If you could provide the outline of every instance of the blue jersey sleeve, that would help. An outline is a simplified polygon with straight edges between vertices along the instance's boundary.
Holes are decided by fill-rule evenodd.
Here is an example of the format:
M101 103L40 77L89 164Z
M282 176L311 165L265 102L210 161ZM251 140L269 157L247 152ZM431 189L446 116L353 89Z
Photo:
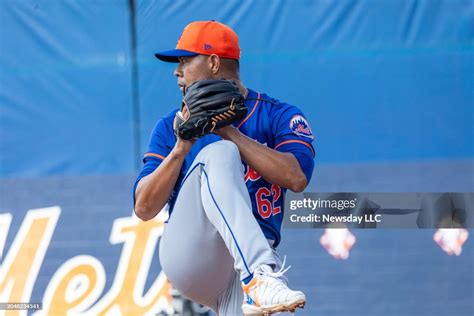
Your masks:
M172 120L165 118L161 118L156 124L150 136L148 147L143 159L144 165L135 182L133 188L133 200L135 206L135 191L140 180L144 177L152 173L161 163L171 151L174 144L171 144L170 140L175 140L172 127Z
M314 139L313 133L307 120L302 112L297 107L285 104L279 104L281 105L275 106L271 114L271 126L274 137L274 149L281 152L288 152L293 154L298 161L307 179L308 184L311 179L314 167L314 160L315 152L312 143Z

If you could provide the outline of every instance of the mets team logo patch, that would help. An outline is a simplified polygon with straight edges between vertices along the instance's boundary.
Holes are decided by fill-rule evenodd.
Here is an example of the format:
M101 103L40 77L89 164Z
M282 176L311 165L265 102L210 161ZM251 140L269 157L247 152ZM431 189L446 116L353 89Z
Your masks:
M303 116L299 115L294 115L290 121L290 128L293 133L299 136L308 138L313 139L314 137L307 121Z

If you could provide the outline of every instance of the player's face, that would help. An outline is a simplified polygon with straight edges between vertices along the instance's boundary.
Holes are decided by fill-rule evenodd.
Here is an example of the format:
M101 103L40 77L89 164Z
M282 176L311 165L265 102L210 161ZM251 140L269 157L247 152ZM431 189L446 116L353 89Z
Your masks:
M186 88L194 82L198 80L212 79L212 73L209 68L208 56L202 55L198 55L193 57L179 57L179 63L177 67L174 72L175 76L177 76L179 88L183 94Z

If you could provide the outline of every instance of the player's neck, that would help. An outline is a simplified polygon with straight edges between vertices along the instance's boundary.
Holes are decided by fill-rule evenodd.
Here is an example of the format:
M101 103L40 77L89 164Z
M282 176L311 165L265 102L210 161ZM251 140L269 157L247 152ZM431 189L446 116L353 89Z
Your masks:
M245 98L246 98L248 94L248 90L243 84L240 80L241 79L233 79L236 83L239 88L239 89L244 97Z

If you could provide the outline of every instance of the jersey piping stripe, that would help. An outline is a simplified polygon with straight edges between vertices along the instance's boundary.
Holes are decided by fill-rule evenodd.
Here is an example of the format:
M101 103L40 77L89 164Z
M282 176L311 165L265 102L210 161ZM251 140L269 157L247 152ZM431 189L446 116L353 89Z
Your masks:
M200 166L204 166L204 164L200 162L196 164L191 168L190 169L185 176L181 183L180 188L182 188L184 184L187 179L196 168Z
M239 128L252 116L256 109L258 105L260 100L256 100L256 102L252 110L247 116L237 127L238 128ZM261 98L260 97L260 92L258 92L257 99Z
M147 153L143 156L148 157L156 157L161 159L163 160L167 157L158 154L152 153Z
M311 145L303 141L299 140L286 140L288 141L284 141L275 146L275 150L281 146L285 144L292 143L299 143L303 144L308 147L311 151L314 157L315 155L315 154L314 150Z

